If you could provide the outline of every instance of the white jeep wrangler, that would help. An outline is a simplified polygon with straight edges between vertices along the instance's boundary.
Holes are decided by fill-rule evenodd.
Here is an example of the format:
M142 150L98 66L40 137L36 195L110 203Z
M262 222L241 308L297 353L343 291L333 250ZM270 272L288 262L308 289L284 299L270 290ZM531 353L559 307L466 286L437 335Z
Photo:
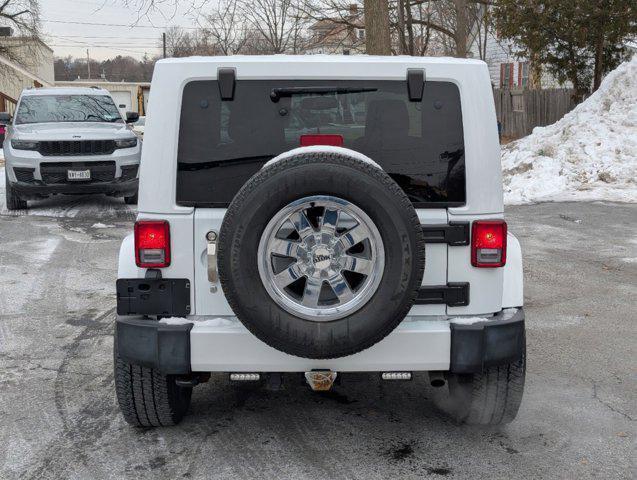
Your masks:
M427 371L432 385L448 389L450 411L460 422L494 424L512 421L521 402L525 373L525 341L521 248L504 223L500 154L494 106L487 66L481 61L434 58L346 56L227 57L176 59L158 62L153 79L140 178L139 211L134 234L123 240L119 260L115 346L115 385L124 419L137 427L177 424L188 410L192 388L215 372L225 372L233 382L263 382L274 388L294 376L303 377L314 390L323 390L354 372L377 372L383 381L418 379Z

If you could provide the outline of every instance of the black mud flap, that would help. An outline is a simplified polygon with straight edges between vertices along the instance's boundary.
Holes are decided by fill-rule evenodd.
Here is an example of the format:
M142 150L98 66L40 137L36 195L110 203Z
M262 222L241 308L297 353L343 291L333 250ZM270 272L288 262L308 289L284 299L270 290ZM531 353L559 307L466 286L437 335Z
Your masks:
M153 315L182 317L190 314L191 309L190 302L191 285L189 279L118 279L116 283L117 295L117 315Z
M505 319L504 313L501 312L488 321L466 325L451 323L451 348L450 371L454 373L482 373L486 367L502 365L514 362L522 357L525 347L525 318L523 309L519 308L513 316Z
M117 353L120 358L128 363L158 370L164 374L187 374L191 372L190 361L190 330L194 327L192 323L173 325L164 324L157 321L134 317L132 318L118 318L116 323L115 340L117 347Z

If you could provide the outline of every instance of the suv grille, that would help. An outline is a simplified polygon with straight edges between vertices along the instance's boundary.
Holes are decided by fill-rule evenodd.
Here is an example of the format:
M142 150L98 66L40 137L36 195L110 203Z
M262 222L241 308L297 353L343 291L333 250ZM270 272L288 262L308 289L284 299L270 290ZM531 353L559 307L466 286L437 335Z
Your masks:
M102 161L100 162L74 162L42 163L40 166L40 171L43 182L47 184L53 184L68 183L67 174L67 170L90 170L92 178L85 183L96 183L113 181L115 177L116 167L115 162L111 161Z
M44 156L73 156L96 155L107 155L111 154L116 150L115 140L79 140L75 141L40 141L38 152Z

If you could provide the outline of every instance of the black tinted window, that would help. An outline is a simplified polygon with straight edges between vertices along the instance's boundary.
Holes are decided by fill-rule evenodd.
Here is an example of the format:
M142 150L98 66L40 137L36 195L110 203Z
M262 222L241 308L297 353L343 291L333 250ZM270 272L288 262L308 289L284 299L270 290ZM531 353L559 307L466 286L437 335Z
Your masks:
M217 81L190 82L184 89L179 143L177 201L186 205L217 206L227 205L244 183L272 157L299 146L302 134L334 134L343 137L343 146L366 154L380 165L404 190L416 206L441 205L462 205L465 201L464 146L459 92L454 84L443 82L426 82L422 102L409 102L406 82L402 81L238 81L233 101L221 101ZM273 90L283 93L273 100Z
M63 122L119 122L123 121L118 110L110 96L102 95L40 95L36 96L26 96L21 99L16 118L16 124Z

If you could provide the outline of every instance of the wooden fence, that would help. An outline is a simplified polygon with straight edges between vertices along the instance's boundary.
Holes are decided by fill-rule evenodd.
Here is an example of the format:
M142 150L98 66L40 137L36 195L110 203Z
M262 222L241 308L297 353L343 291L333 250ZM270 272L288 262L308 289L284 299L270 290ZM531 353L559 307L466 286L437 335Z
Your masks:
M574 91L569 89L518 90L500 89L493 89L497 118L501 125L501 135L510 138L519 138L531 133L534 127L552 124L561 118L578 104L574 101Z
M17 101L11 97L1 92L0 93L0 112L7 112L14 116L16 105L17 105Z

